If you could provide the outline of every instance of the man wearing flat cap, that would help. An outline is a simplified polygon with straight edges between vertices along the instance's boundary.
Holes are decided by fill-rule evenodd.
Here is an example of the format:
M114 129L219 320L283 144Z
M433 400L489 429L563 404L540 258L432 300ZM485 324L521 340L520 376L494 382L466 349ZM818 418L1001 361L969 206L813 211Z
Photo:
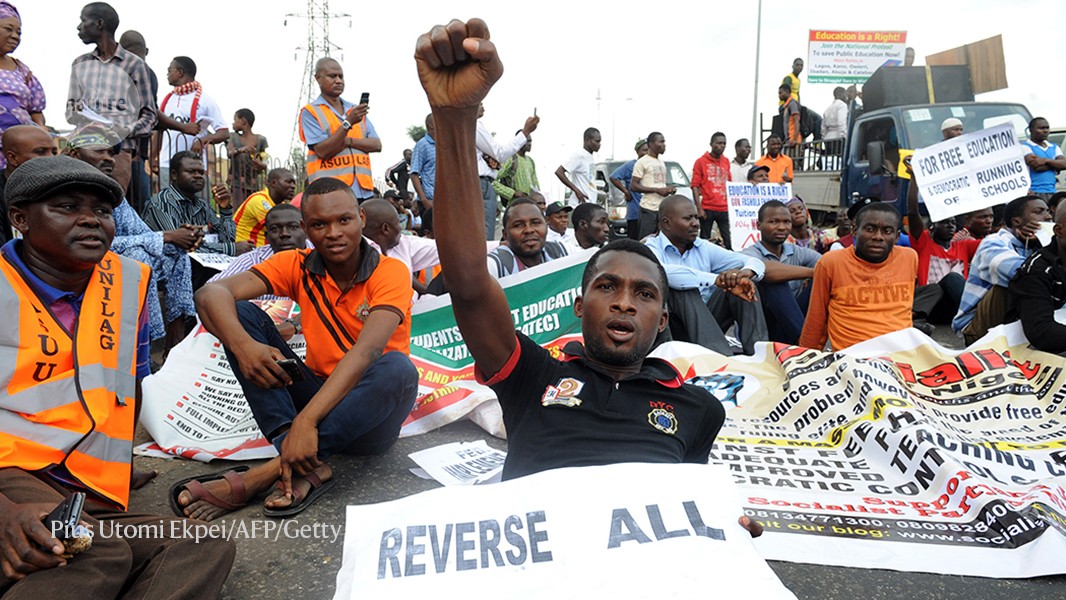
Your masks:
M234 545L222 540L171 539L166 534L182 529L165 522L166 517L128 514L134 424L140 401L140 379L149 373L146 297L149 279L149 267L109 251L115 230L112 213L124 194L115 181L81 161L63 156L33 159L20 166L8 180L6 192L10 220L22 237L0 247L0 305L10 323L0 331L0 386L7 392L0 400L0 592L6 597L50 597L73 594L83 597L147 596L150 590L166 590L180 597L216 597L234 559ZM126 538L95 534L87 548L64 546L74 537L86 537L45 526L41 519L76 491L86 495L82 521L92 534L102 533L102 521L125 527L159 526L161 535Z

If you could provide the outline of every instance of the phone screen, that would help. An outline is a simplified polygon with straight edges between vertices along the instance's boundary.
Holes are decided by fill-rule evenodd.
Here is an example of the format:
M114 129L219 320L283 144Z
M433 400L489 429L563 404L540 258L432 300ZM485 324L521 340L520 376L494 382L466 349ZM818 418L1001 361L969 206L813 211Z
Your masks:
M360 104L368 104L369 102L369 92L363 92L361 95L360 100Z

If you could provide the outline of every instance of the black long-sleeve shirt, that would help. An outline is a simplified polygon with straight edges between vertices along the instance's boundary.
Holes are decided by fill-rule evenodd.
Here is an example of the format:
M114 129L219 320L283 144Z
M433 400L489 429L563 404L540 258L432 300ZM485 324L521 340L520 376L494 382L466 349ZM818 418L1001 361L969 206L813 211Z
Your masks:
M1012 308L1007 319L1020 318L1026 336L1030 343L1039 350L1052 353L1066 353L1066 324L1056 321L1054 312L1066 304L1066 271L1059 256L1057 239L1052 239L1051 243L1029 257L1023 264L1009 283L1009 291L1012 297Z

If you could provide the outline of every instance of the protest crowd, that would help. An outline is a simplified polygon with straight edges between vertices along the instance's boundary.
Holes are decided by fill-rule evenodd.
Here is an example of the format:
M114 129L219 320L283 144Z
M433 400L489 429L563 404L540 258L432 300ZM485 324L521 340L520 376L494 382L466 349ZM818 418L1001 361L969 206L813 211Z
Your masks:
M998 325L1020 320L1033 347L1066 356L1066 327L1054 315L1066 302L1066 209L1054 181L1066 162L1043 117L1030 121L1024 161L1032 184L1009 203L933 222L922 206L918 168L902 163L910 176L905 213L873 196L842 208L832 227L819 227L802 198L765 201L757 210L758 241L744 247L730 229L728 183L773 186L794 180L800 148L809 137L842 150L861 92L837 87L824 114L800 104L801 58L776 91L782 128L764 140L729 140L721 131L709 135L709 150L693 161L690 191L670 185L664 158L667 132L653 131L633 144L635 156L608 175L627 203L624 228L613 224L596 183L597 128L573 132L575 152L553 171L566 196L551 198L532 155L532 135L543 125L535 114L496 137L484 120L485 98L503 67L481 20L438 26L418 40L415 62L432 112L411 119L425 124L425 134L386 169L368 98L349 98L342 63L324 56L314 64L319 93L299 113L298 132L307 149L304 168L273 166L252 106L225 114L219 102L238 104L255 98L214 98L189 55L171 59L164 87L145 62L146 38L134 30L119 34L119 14L108 3L92 2L82 9L77 34L91 50L74 59L66 99L60 82L38 81L28 64L14 58L22 21L14 4L0 0L0 116L3 297L15 324L0 333L6 391L0 402L0 593L6 599L76 588L91 597L196 597L217 597L235 556L233 541L99 540L77 557L41 518L76 492L85 494L83 521L92 527L109 520L135 524L162 519L215 520L261 498L264 514L281 519L297 515L334 486L330 456L381 454L393 446L418 397L419 375L410 359L412 307L423 298L450 294L455 321L476 364L476 379L497 393L508 435L504 480L562 467L631 462L705 462L726 414L721 404L648 352L668 341L690 342L726 356L754 354L763 341L836 352L895 331L949 329L970 345ZM133 439L141 404L141 381L165 364L167 354L200 326L220 341L257 425L279 455L250 468L172 482L173 517L138 514L129 493L155 475L132 468ZM553 354L516 329L499 280L584 252L587 258L576 311L584 339ZM560 379L584 382L581 410L554 412L542 397ZM667 401L678 420L701 426L665 437L663 424L650 427L642 397ZM48 102L65 102L69 133L57 134L43 120ZM301 311L276 319L264 303L292 299ZM967 133L960 118L940 123L944 141ZM136 98L124 111L109 110L102 98ZM306 357L295 354L288 341L299 333L307 341ZM744 516L740 523L756 536L761 525Z

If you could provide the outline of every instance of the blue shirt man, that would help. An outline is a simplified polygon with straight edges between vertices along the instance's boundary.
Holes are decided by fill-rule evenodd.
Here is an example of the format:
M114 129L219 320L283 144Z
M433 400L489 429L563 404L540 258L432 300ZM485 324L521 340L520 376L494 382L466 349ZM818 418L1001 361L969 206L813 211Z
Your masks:
M629 161L616 168L609 176L611 183L623 193L626 199L626 216L628 236L631 239L638 239L639 229L638 225L640 209L639 205L642 194L631 190L631 181L634 168L637 161L648 152L648 145L646 139L639 139L634 148L637 154L637 158Z
M436 144L434 139L435 129L432 114L426 116L426 135L417 142L413 150L411 165L409 169L414 187L419 200L425 209L431 208L434 196L436 165Z

